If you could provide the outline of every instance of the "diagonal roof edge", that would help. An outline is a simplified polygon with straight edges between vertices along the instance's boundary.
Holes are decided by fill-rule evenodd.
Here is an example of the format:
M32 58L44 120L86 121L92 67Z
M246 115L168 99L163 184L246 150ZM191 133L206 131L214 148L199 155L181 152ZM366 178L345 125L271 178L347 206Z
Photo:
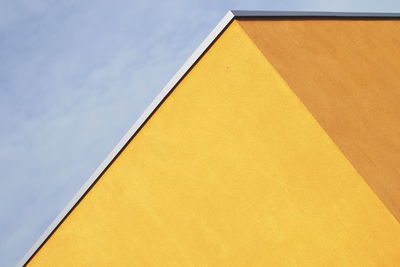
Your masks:
M349 18L360 19L364 18L389 19L389 18L400 19L400 13L371 13L349 12L326 12L290 11L245 11L236 10L232 11L228 11L217 25L193 53L146 109L143 113L104 160L61 212L53 221L46 230L19 262L17 266L25 266L45 243L81 200L95 184L116 158L129 143L145 124L166 98L186 75L208 49L218 38L232 21L233 19L260 18L321 18L334 19Z
M23 266L29 262L30 260L43 245L74 208L103 174L130 141L142 127L156 110L163 101L176 86L185 76L188 72L200 58L203 54L231 22L234 17L233 13L229 11L200 45L167 84L151 103L139 118L122 138L106 158L83 185L73 198L55 219L27 253L21 260L17 266Z

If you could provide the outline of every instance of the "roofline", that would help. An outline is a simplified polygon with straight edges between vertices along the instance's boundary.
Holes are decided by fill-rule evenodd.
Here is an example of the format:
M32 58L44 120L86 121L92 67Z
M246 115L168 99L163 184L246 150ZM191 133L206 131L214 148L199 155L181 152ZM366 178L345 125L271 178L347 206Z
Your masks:
M236 18L240 19L251 18L316 18L333 19L335 18L340 19L351 18L355 19L370 18L383 18L400 18L400 13L393 13L371 12L335 12L313 11L250 11L234 10L230 12L232 12Z
M98 180L127 145L130 141L144 125L159 106L170 93L185 76L200 58L203 54L231 22L234 17L233 13L229 11L189 58L146 109L139 118L122 138L101 164L84 184L72 199L50 225L19 263L18 266L23 266L29 262L30 260L43 245L74 208Z
M186 75L208 49L217 39L234 19L259 18L340 18L395 18L400 19L400 13L370 13L348 12L314 12L298 11L294 12L286 11L244 11L237 10L233 11L228 11L222 19L172 78L123 137L100 165L61 212L53 221L31 248L20 261L17 266L25 266L46 242L59 226L79 203L80 201L95 184L117 157L146 123L166 98Z

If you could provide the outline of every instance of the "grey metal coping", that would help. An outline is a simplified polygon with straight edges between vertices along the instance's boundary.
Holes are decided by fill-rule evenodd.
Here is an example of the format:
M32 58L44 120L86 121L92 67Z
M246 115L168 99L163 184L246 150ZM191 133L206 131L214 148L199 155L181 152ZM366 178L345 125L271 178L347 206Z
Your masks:
M329 19L336 18L340 19L349 18L359 19L366 18L400 18L400 13L390 13L368 12L334 12L312 11L248 11L234 10L230 12L232 12L235 17L242 18L289 18L325 18Z
M297 11L247 11L236 10L228 12L178 71L146 109L144 112L123 137L106 158L94 172L72 199L51 224L31 248L20 261L17 266L25 266L45 243L64 220L97 181L113 162L116 158L140 130L166 98L173 90L202 56L213 43L223 32L233 19L241 19L296 18L307 18L312 19L319 18L332 19L349 18L360 19L365 18L388 19L400 19L400 13L373 13L351 12L319 12Z

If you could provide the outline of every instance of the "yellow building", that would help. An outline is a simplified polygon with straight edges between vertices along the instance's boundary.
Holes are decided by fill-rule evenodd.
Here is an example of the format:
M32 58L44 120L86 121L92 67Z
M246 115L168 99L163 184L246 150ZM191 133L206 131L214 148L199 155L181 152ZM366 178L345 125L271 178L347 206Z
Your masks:
M168 84L75 197L20 263L30 266L400 266L400 14L347 13L257 12L232 11L227 14Z

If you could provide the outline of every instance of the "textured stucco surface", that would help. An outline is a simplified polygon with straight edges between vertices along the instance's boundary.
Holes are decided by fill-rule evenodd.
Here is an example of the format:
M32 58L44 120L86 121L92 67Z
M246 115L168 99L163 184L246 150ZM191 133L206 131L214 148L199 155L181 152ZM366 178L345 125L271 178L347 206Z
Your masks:
M95 185L30 262L30 266L289 266L393 266L400 261L400 225L377 197L242 29L237 22L233 22L161 106Z
M305 105L353 165L400 222L400 75L400 20L331 20L289 20L239 21L242 27Z

